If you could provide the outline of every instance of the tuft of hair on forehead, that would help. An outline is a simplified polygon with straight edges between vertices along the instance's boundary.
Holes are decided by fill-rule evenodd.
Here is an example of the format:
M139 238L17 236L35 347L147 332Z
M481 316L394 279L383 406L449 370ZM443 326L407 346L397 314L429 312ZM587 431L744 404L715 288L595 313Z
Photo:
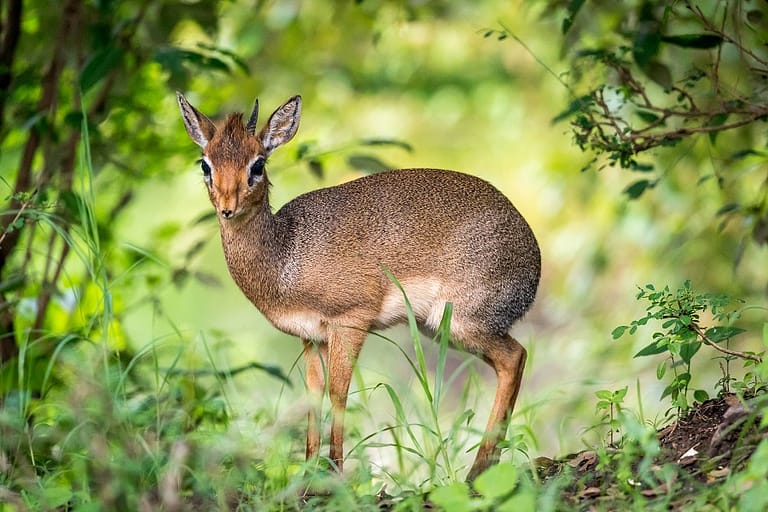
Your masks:
M246 148L251 145L245 143L249 135L243 121L243 113L231 113L226 118L219 126L212 144L208 145L209 156L215 159L225 159L231 161L240 166L246 166L248 162L253 156Z
M220 129L221 137L231 139L241 140L248 135L243 120L244 113L237 112L228 114Z

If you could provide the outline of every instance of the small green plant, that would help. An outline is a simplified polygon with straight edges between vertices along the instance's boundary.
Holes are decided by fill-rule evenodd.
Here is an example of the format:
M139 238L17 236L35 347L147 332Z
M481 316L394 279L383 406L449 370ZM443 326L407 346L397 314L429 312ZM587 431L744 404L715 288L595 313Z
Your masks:
M744 360L746 366L762 365L764 353L740 352L728 348L730 340L746 331L732 325L741 315L741 310L731 308L737 300L722 294L697 293L692 287L690 281L686 281L674 292L667 286L660 290L650 283L638 290L637 299L647 301L646 315L628 324L616 327L611 334L615 340L627 333L634 335L640 327L652 321L661 321L661 329L653 333L653 341L638 352L635 357L656 355L666 353L667 357L658 365L656 375L662 381L670 368L674 377L662 393L662 398L669 396L679 413L687 411L690 406L689 398L691 375L691 361L704 344L726 355L725 365L721 365L725 376L719 381L722 391L727 392L731 379L729 361L735 358ZM692 391L694 400L703 401L710 397L705 390L697 389ZM702 316L707 313L716 325L704 328ZM752 373L750 378L754 379L756 374Z
M626 386L623 388L615 391L605 390L596 391L595 395L599 400L596 405L596 412L600 417L600 425L607 425L609 428L609 445L615 446L614 432L620 432L620 416L622 413L624 399L629 388Z
M474 491L465 482L458 482L436 489L429 494L430 501L439 506L441 510L456 512L536 510L536 506L538 493L531 480L517 468L512 462L503 462L490 468L478 477L473 484Z

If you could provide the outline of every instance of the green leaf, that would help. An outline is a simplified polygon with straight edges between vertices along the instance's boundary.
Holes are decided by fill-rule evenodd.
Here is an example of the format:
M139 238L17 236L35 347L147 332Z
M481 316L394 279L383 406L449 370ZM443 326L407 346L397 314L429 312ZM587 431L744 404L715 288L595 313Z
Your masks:
M357 154L355 155L350 155L347 159L347 163L353 168L369 174L372 174L385 171L394 168L391 166L386 164L379 159L373 156Z
M562 23L561 30L562 34L566 34L572 26L575 18L585 2L585 0L570 0L570 1L567 7L567 15L564 19Z
M320 179L322 179L324 175L324 167L321 161L317 159L309 159L307 163L310 173Z
M635 112L641 119L647 123L653 123L658 122L659 116L651 112L644 110L639 110Z
M628 326L618 326L613 330L611 334L613 339L615 340L621 337L625 332L628 328Z
M86 93L92 87L102 79L121 62L124 53L121 48L114 46L109 46L94 53L85 65L81 72L79 82L82 93Z
M694 391L693 396L696 401L700 402L704 402L709 399L709 395L708 394L705 390L699 389Z
M249 75L250 71L246 61L233 51L222 48L215 46L202 43L197 43L197 47L212 52L218 53L227 57L231 59L232 61L244 74Z
M616 391L612 393L612 400L614 403L621 402L625 397L628 391L628 386L625 386L625 387Z
M650 172L654 170L654 165L649 163L642 163L632 160L629 165L629 167L632 171L639 172Z
M716 47L722 44L724 41L721 36L714 34L686 34L682 35L662 36L660 40L666 43L685 48L704 49L708 49Z
M762 332L763 336L763 345L767 347L768 347L768 322L767 322L763 324L763 328Z
M704 126L722 126L727 120L730 114L726 113L721 113L715 115L708 119ZM714 144L719 133L719 131L712 131L708 133L711 143Z
M706 330L705 334L712 342L718 343L726 340L736 336L746 331L736 327L716 326Z
M632 357L637 357L653 355L659 354L664 352L668 350L667 344L660 345L658 341L654 341L654 342L646 346Z
M719 208L715 215L717 216L721 216L734 211L741 209L741 205L738 203L729 203Z
M652 62L658 53L661 41L661 37L658 31L658 24L653 22L645 22L635 35L632 48L632 54L635 61L640 68L645 70Z
M732 155L728 156L730 160L738 160L743 159L750 156L765 157L766 153L754 150L755 149L745 149L734 152Z
M413 146L406 142L398 139L382 138L370 138L368 139L363 139L359 142L363 145L376 146L393 146L401 148L409 152L413 152Z
M680 348L680 356L683 361L687 364L689 364L693 356L698 352L702 345L702 343L697 341L698 342L684 343Z
M575 113L586 110L594 104L592 96L588 94L575 99L571 101L567 108L552 119L551 123L554 124L570 117Z
M672 75L669 67L662 63L657 61L652 61L642 68L646 75L652 80L666 89L670 89L673 85Z
M456 482L447 486L437 488L430 492L429 499L444 510L448 511L463 512L469 512L473 510L472 501L470 497L470 491L468 485L463 482Z
M483 496L491 500L496 500L510 494L515 488L518 478L518 469L510 462L504 462L493 466L479 476L473 483L474 488Z
M631 199L636 199L640 197L646 190L654 187L656 183L646 179L636 181L628 186L623 192Z
M657 367L656 373L657 379L658 380L662 380L666 372L667 367L667 363L664 359Z

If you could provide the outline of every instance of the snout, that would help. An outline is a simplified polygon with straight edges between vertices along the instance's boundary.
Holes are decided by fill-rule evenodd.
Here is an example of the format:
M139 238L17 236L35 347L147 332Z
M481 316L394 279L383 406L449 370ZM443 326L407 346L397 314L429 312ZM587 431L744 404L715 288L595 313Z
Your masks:
M239 210L238 205L238 190L223 190L220 188L216 191L214 203L217 209L219 216L224 219L231 219L235 217Z

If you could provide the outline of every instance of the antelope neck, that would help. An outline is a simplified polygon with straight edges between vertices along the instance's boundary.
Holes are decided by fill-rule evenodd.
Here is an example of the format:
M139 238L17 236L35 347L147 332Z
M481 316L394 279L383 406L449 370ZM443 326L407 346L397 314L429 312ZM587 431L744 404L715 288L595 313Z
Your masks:
M219 219L222 244L228 268L235 282L249 299L261 310L264 306L264 302L270 302L276 299L274 295L277 291L276 286L281 270L285 241L280 232L279 221L272 213L267 203L260 210L256 209L252 212L245 212L232 219Z

